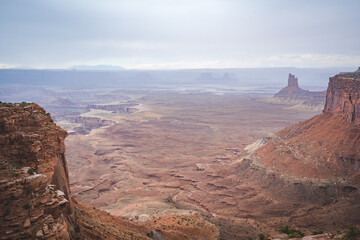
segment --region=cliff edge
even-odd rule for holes
[[[326,102],[324,110],[324,113],[328,113],[332,114],[343,115],[350,122],[360,125],[360,73],[358,71],[351,73],[340,74],[330,78],[329,84],[327,92]]]
[[[84,205],[71,196],[65,150],[64,140],[68,133],[55,124],[48,113],[37,104],[24,102],[19,104],[0,103],[0,235],[0,239],[140,239],[192,239],[216,239],[219,233],[217,228],[205,221],[197,213],[186,217],[175,215],[160,217],[144,223],[139,223],[116,217],[104,211]]]
[[[0,220],[1,229],[0,236],[4,239],[20,239],[49,238],[70,239],[70,234],[73,222],[68,173],[64,155],[65,149],[64,140],[68,133],[55,125],[49,114],[37,104],[8,104],[0,103],[0,170],[1,174],[0,185],[1,196],[0,201],[0,209],[2,216]]]

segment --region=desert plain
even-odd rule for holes
[[[264,198],[254,187],[236,172],[236,163],[247,154],[245,147],[261,138],[269,136],[286,126],[305,120],[319,113],[312,111],[301,111],[291,108],[285,104],[275,104],[264,101],[259,95],[243,94],[182,93],[162,91],[143,91],[145,92],[127,93],[133,104],[137,104],[138,110],[127,114],[101,110],[90,110],[90,115],[111,121],[111,125],[93,129],[87,135],[69,135],[66,140],[66,149],[72,194],[79,200],[92,206],[100,208],[114,215],[140,222],[148,221],[155,217],[171,214],[189,214],[197,212],[219,227],[223,237],[242,237],[269,226],[256,221],[257,204],[263,204]],[[253,204],[253,209],[247,209],[249,201]],[[242,206],[242,202],[248,203]]]

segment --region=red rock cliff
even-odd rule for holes
[[[360,133],[359,116],[360,74],[355,72],[341,74],[330,78],[325,109],[323,113],[310,119],[285,128],[255,146],[261,146],[239,162],[237,172],[242,179],[246,179],[256,191],[252,194],[265,196],[263,200],[252,209],[253,200],[242,208],[247,210],[247,214],[262,216],[269,219],[276,217],[288,217],[284,220],[287,224],[310,229],[316,228],[331,231],[335,228],[341,229],[348,225],[360,225]]]
[[[65,147],[64,140],[68,133],[55,125],[49,114],[46,114],[45,110],[36,104],[29,104],[24,107],[3,107],[0,111],[0,155],[19,166],[27,166],[33,168],[37,173],[46,175],[48,178],[48,184],[55,184],[58,189],[64,192],[68,199],[70,191],[67,164],[65,158]]]
[[[330,78],[327,93],[326,104],[324,109],[324,113],[337,114],[341,114],[345,117],[351,122],[357,124],[355,125],[360,125],[360,78],[359,74],[355,72],[355,73],[340,74]]]
[[[68,135],[65,131],[55,125],[49,114],[37,104],[5,104],[1,103],[0,108],[0,213],[0,223],[1,227],[0,234],[1,239],[70,239],[73,219],[72,214],[67,166],[64,155],[65,151],[64,138]]]

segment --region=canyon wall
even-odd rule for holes
[[[277,218],[286,217],[285,223],[306,229],[317,228],[331,232],[335,229],[341,229],[348,225],[360,225],[360,201],[360,143],[359,108],[360,82],[354,73],[333,76],[330,80],[327,92],[326,105],[322,113],[310,119],[285,128],[268,138],[266,142],[257,146],[255,150],[248,156],[240,160],[236,172],[253,187],[258,195],[263,197],[261,204],[255,205],[253,200],[244,205],[248,214],[256,214],[265,221],[272,224],[274,228],[278,227],[273,221]],[[255,206],[252,211],[251,206]],[[247,149],[251,150],[252,146]]]
[[[98,117],[87,117],[79,116],[75,118],[74,122],[77,123],[81,123],[83,124],[85,128],[91,129],[100,128],[100,127],[114,125],[112,124],[116,123],[115,121],[104,119],[102,119]]]
[[[353,174],[358,175],[358,170],[360,167],[360,130],[359,126],[360,122],[360,73],[355,72],[353,73],[345,73],[330,77],[328,86],[325,106],[322,114],[293,126],[287,127],[274,135],[268,144],[257,152],[262,154],[261,158],[263,163],[273,167],[278,166],[281,171],[292,176],[303,177],[329,178],[338,177],[346,178]]]
[[[0,235],[1,239],[33,239],[37,238],[70,239],[73,222],[68,173],[66,161],[64,156],[65,150],[64,140],[67,135],[65,131],[55,125],[49,114],[37,104],[23,104],[24,106],[17,104],[9,107],[0,106],[0,170],[1,174],[0,185],[1,196],[0,201],[0,222],[1,228]]]
[[[111,111],[114,113],[121,114],[130,114],[135,112],[139,110],[135,107],[139,105],[138,104],[130,103],[127,104],[125,103],[121,104],[92,104],[87,106],[87,110],[94,109],[98,109],[102,110]]]
[[[24,107],[17,106],[13,107],[2,108],[0,112],[0,155],[4,158],[18,166],[25,166],[33,168],[37,173],[46,175],[48,179],[48,184],[53,183],[62,191],[69,197],[70,193],[67,164],[65,158],[65,149],[64,140],[68,133],[55,124],[51,118],[50,114],[46,113],[45,110],[36,104],[29,104]]]
[[[360,124],[360,77],[356,74],[347,73],[349,74],[340,74],[330,78],[329,86],[328,86],[326,102],[324,110],[324,113],[340,114],[344,116],[349,121],[354,123],[358,125]]]

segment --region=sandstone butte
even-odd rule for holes
[[[260,159],[262,164],[280,169],[284,173],[301,178],[303,177],[320,179],[333,178],[351,177],[351,182],[358,185],[360,180],[359,164],[360,152],[360,79],[359,74],[355,73],[342,74],[331,77],[328,85],[326,101],[323,113],[303,122],[293,126],[287,127],[274,135],[267,144],[258,150],[256,154],[261,155]]]
[[[237,170],[239,174],[248,177],[253,186],[257,186],[268,201],[267,203],[257,209],[257,213],[268,221],[271,226],[275,217],[288,216],[287,224],[307,229],[316,228],[331,231],[343,228],[347,225],[360,225],[360,101],[360,75],[359,70],[353,73],[343,73],[330,78],[328,87],[325,107],[323,113],[293,126],[287,127],[267,139],[266,143],[253,150],[251,154],[241,160]]]
[[[293,126],[284,129],[266,140],[248,156],[233,164],[232,171],[237,172],[233,176],[249,182],[254,190],[258,189],[257,202],[238,201],[238,207],[246,208],[247,217],[253,217],[275,229],[281,226],[276,218],[287,219],[285,223],[308,229],[315,227],[330,231],[344,227],[349,224],[360,225],[360,174],[359,170],[360,162],[360,79],[359,72],[336,75],[330,79],[325,108],[322,114]],[[0,239],[217,239],[218,230],[195,214],[191,216],[178,216],[172,215],[154,219],[142,225],[112,216],[105,212],[82,204],[71,197],[65,154],[64,139],[68,134],[54,124],[50,116],[37,104],[3,104],[0,108],[0,188],[1,193],[0,206]]]
[[[310,100],[316,102],[322,102],[325,98],[326,92],[324,91],[313,91],[305,90],[299,87],[298,82],[298,78],[294,75],[290,73],[289,72],[288,81],[288,85],[275,94],[274,98],[279,98],[305,100]]]

